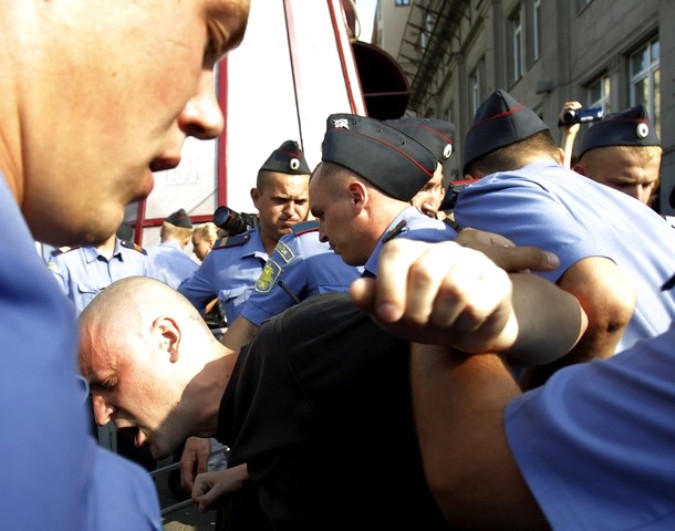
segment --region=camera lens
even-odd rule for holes
[[[575,115],[576,115],[575,111],[571,110],[569,110],[564,112],[563,117],[563,122],[567,124],[569,124],[574,123]]]
[[[226,206],[219,206],[214,213],[213,221],[216,226],[226,231],[231,235],[235,235],[244,232],[249,228],[245,217]]]

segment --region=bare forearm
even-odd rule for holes
[[[513,304],[518,323],[518,336],[516,342],[508,352],[508,361],[526,365],[540,365],[549,363],[562,357],[573,349],[587,328],[587,318],[577,299],[554,284],[540,277],[528,274],[510,274],[513,285]]]
[[[462,357],[443,347],[415,344],[412,349],[411,368],[414,409],[418,434],[427,480],[439,506],[449,521],[463,529],[493,528],[532,529],[546,528],[545,519],[524,482],[509,450],[504,431],[504,409],[509,400],[520,393],[519,388],[498,356],[491,354]]]

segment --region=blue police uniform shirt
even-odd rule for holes
[[[413,206],[409,206],[400,212],[390,224],[371,254],[365,265],[364,276],[376,277],[378,268],[379,256],[383,245],[388,241],[395,238],[404,238],[418,241],[435,242],[454,240],[457,235],[456,231],[443,221],[426,216]]]
[[[0,173],[0,223],[7,231],[0,246],[0,304],[3,359],[0,381],[3,399],[0,403],[0,423],[4,427],[0,442],[0,459],[2,466],[0,477],[0,510],[3,528],[21,530],[47,529],[62,531],[90,530],[97,508],[87,502],[94,482],[97,446],[90,434],[89,414],[83,401],[81,388],[77,383],[77,325],[71,308],[35,247],[32,236],[4,179]],[[149,503],[148,511],[137,519],[129,529],[161,529],[160,505]],[[156,493],[151,483],[129,485],[125,479],[125,488],[134,489],[151,500]],[[117,507],[121,511],[136,510],[122,501]],[[107,500],[102,500],[97,506],[104,509]],[[112,455],[111,460],[120,462],[123,458]]]
[[[139,530],[162,531],[164,527],[159,516],[160,510],[157,488],[147,471],[132,461],[120,457],[101,447],[96,447],[91,479],[85,503],[87,508],[88,518],[87,530],[98,531]],[[92,438],[91,445],[97,445]]]
[[[675,231],[652,209],[631,197],[564,168],[552,162],[535,162],[518,170],[492,174],[469,186],[460,193],[455,210],[455,218],[461,228],[470,227],[502,234],[518,245],[538,247],[556,254],[560,259],[560,267],[552,272],[532,272],[555,282],[575,263],[588,257],[606,257],[614,261],[629,278],[637,294],[635,313],[617,346],[616,352],[633,345],[639,338],[656,336],[665,331],[675,317],[675,303],[672,293],[662,293],[659,288],[675,271]]]
[[[232,323],[241,311],[263,269],[268,258],[258,228],[255,228],[227,239],[223,245],[216,245],[207,255],[195,273],[178,287],[178,291],[182,294],[203,314],[206,305],[216,297],[227,322]]]
[[[190,277],[199,268],[199,264],[184,252],[180,245],[176,242],[172,241],[166,241],[147,249],[147,254],[152,266],[154,277],[160,280],[175,289],[185,280]]]
[[[57,251],[49,263],[49,267],[60,285],[64,294],[72,301],[78,315],[91,301],[98,293],[115,281],[131,276],[155,276],[145,251],[131,243],[116,238],[114,250],[110,260],[101,254],[94,246],[89,245],[75,248],[61,252]]]
[[[283,236],[268,260],[249,297],[241,313],[249,321],[257,325],[297,303],[317,294],[347,291],[352,282],[361,275],[362,268],[347,265],[339,255],[335,254],[327,242],[321,242],[319,238],[319,221],[312,220],[294,226],[291,233]]]
[[[654,530],[675,529],[675,348],[675,323],[666,332],[654,338],[640,340],[628,350],[619,353],[608,360],[599,360],[564,368],[556,372],[545,385],[510,401],[505,412],[506,431],[509,445],[524,478],[553,529],[570,530]]]

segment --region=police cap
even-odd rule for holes
[[[303,152],[297,142],[292,140],[287,140],[281,144],[279,148],[275,149],[261,167],[259,171],[270,171],[293,175],[309,175],[311,171],[305,159]]]
[[[178,227],[189,228],[193,228],[193,225],[188,215],[185,210],[181,208],[168,216],[165,221],[173,225]]]
[[[436,155],[438,161],[442,164],[452,155],[455,131],[455,126],[450,122],[443,120],[427,118],[420,118],[406,117],[398,119],[386,120],[383,122],[396,128],[415,139]]]
[[[377,119],[350,114],[341,113],[330,115],[327,120],[327,128],[322,145],[322,161],[338,164],[354,172],[390,196],[403,201],[410,201],[432,177],[437,167],[437,158],[431,151],[415,140],[398,129],[392,127]]]
[[[539,132],[548,130],[548,126],[544,123],[534,111],[516,101],[512,96],[502,89],[498,89],[489,96],[480,106],[476,112],[472,126],[467,133],[465,141],[463,170],[465,175],[470,164],[479,158],[491,152],[523,140]]]
[[[643,103],[620,112],[609,115],[588,129],[583,137],[579,155],[580,157],[588,151],[596,148],[612,146],[660,146],[661,144],[650,120],[646,108]]]

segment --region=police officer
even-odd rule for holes
[[[193,225],[186,211],[182,208],[170,214],[164,221],[160,231],[160,244],[147,249],[148,257],[152,265],[155,276],[175,289],[198,269],[199,264],[183,251],[192,238]]]
[[[78,316],[84,308],[98,293],[113,282],[124,277],[137,275],[148,276],[154,276],[151,264],[148,259],[146,251],[135,243],[120,239],[114,234],[103,243],[97,246],[90,245],[60,248],[53,251],[48,266],[53,273],[64,293],[73,304]]]
[[[595,181],[625,193],[650,206],[658,188],[662,151],[661,144],[644,105],[640,104],[615,114],[611,114],[594,125],[584,134],[581,144],[578,163],[573,167],[575,171]]]
[[[440,220],[430,218],[411,205],[411,201],[433,176],[438,167],[438,157],[423,145],[401,131],[376,119],[348,114],[334,114],[327,118],[327,128],[322,145],[322,162],[313,173],[310,185],[311,213],[320,221],[320,238],[330,244],[346,263],[357,266],[364,265],[364,275],[376,276],[379,253],[383,244],[394,238],[400,237],[428,241],[441,241],[454,239],[457,233]]]
[[[251,197],[259,215],[259,225],[255,228],[228,238],[222,243],[217,243],[193,275],[179,286],[178,290],[202,312],[216,296],[227,323],[233,323],[261,273],[269,255],[274,249],[282,235],[289,233],[294,225],[306,219],[308,214],[308,185],[310,169],[297,142],[288,140],[273,152],[260,168],[257,176],[256,187],[251,190]]]

